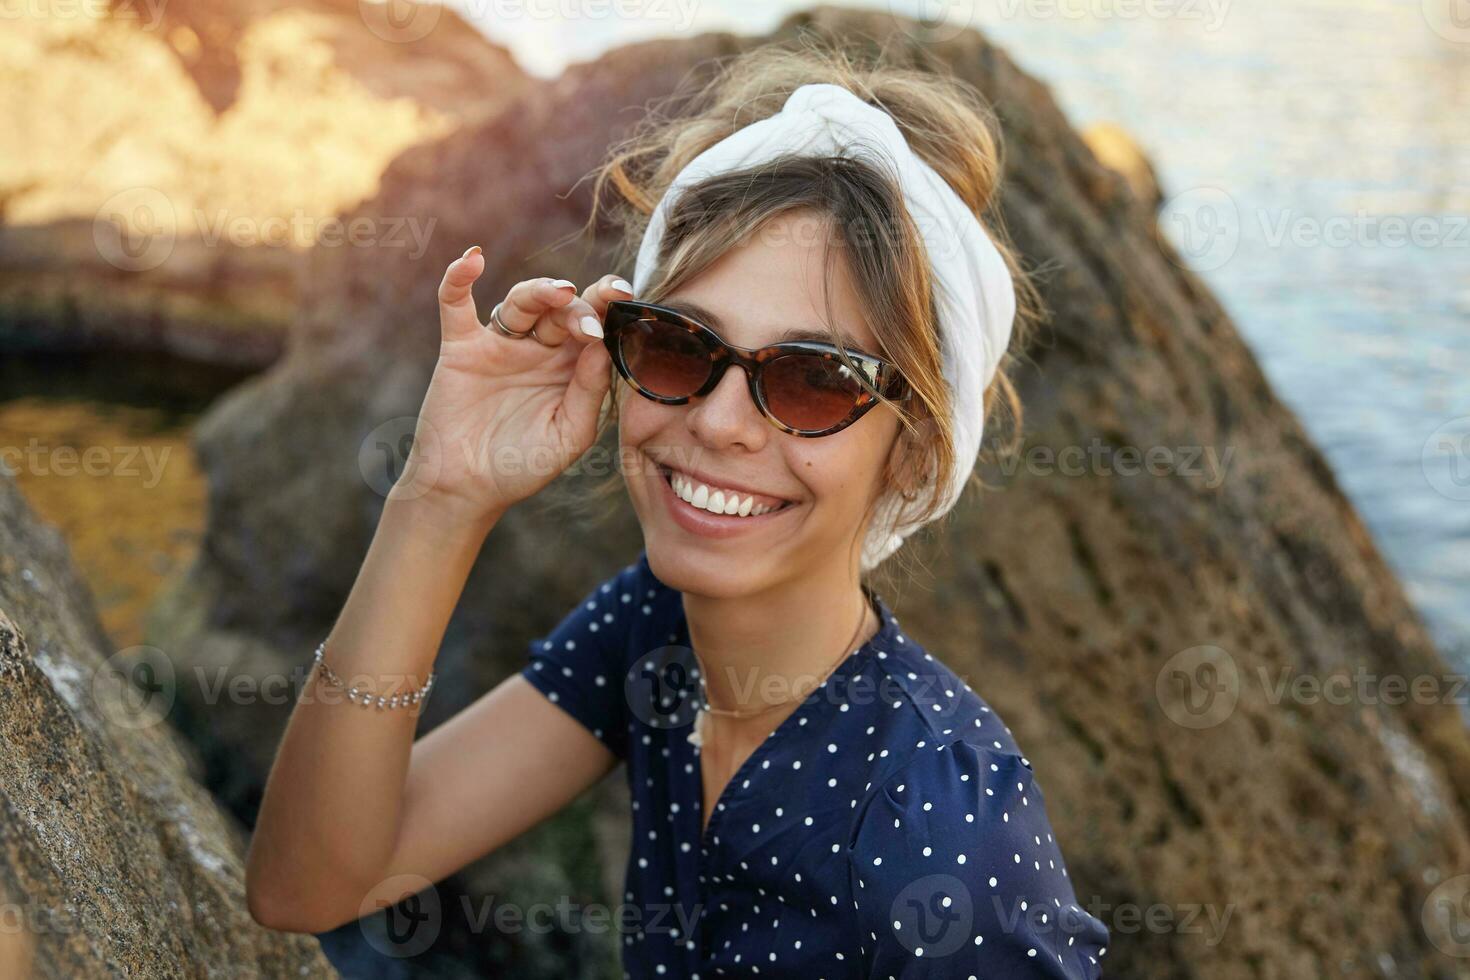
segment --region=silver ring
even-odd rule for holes
[[[500,333],[514,339],[523,339],[529,336],[535,337],[535,330],[534,326],[526,332],[517,332],[509,329],[500,318],[499,313],[503,301],[497,303],[491,312],[491,320]],[[536,337],[537,341],[541,339]]]

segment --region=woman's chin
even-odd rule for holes
[[[676,532],[672,534],[645,534],[645,547],[650,567],[661,582],[680,591],[713,598],[734,598],[760,590],[760,583],[770,578],[769,571],[781,568],[781,559],[769,548],[757,548],[727,539],[710,542],[689,540]]]

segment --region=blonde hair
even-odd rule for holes
[[[904,209],[902,192],[885,173],[853,158],[791,156],[751,169],[720,174],[688,189],[671,209],[656,268],[638,299],[656,303],[778,216],[803,210],[822,214],[835,229],[880,356],[894,363],[915,393],[905,404],[878,397],[895,410],[902,427],[863,527],[884,495],[912,489],[924,520],[935,517],[956,465],[932,280],[922,239]],[[1018,297],[1011,348],[1020,350],[1044,311],[1038,292],[1024,274],[1002,224],[990,212],[1003,168],[1003,151],[997,119],[979,92],[958,77],[899,64],[883,52],[865,60],[850,49],[806,35],[793,44],[771,43],[728,58],[714,59],[712,76],[692,93],[677,91],[659,102],[625,140],[616,143],[594,174],[592,214],[584,231],[592,231],[602,207],[622,230],[617,267],[631,266],[654,208],[681,169],[695,156],[744,126],[778,112],[792,91],[806,83],[838,84],[891,114],[912,150],[941,175],[986,226],[1011,271]],[[1022,406],[1010,376],[1019,358],[1008,350],[984,395],[988,431],[996,418],[1008,423],[1011,438],[1003,443],[987,438],[1001,455],[1015,451],[1020,441]],[[598,433],[598,441],[616,422],[623,385],[615,372]],[[592,490],[591,499],[610,497],[623,482],[621,471]],[[662,115],[670,102],[687,108],[677,117]],[[609,185],[617,195],[604,205]],[[832,342],[842,347],[834,328]]]

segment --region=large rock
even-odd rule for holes
[[[1270,387],[1220,304],[1155,233],[1153,202],[1091,153],[1042,86],[974,31],[930,44],[914,23],[821,7],[783,22],[778,38],[807,29],[865,45],[895,37],[916,62],[951,68],[995,102],[1008,140],[1003,216],[1030,265],[1049,269],[1041,288],[1055,316],[1019,378],[1028,418],[1021,467],[983,471],[994,490],[966,498],[941,536],[915,542],[930,573],[884,590],[907,627],[998,707],[1035,763],[1080,898],[1115,930],[1108,975],[1139,977],[1455,976],[1455,967],[1419,921],[1433,887],[1470,869],[1470,736],[1454,704],[1277,697],[1279,671],[1445,677],[1446,667],[1320,454]],[[410,432],[438,348],[434,290],[446,264],[472,242],[484,246],[489,270],[477,295],[484,310],[516,279],[549,273],[583,283],[609,270],[608,237],[572,245],[591,201],[582,176],[639,115],[628,109],[667,92],[700,61],[755,46],[761,38],[708,35],[625,47],[527,90],[501,114],[399,156],[360,215],[424,214],[439,219],[430,250],[416,262],[385,250],[313,252],[315,291],[284,361],[222,400],[196,431],[213,505],[207,540],[194,571],[157,608],[149,636],[178,662],[255,680],[299,671],[341,607],[375,527],[389,478],[378,450]],[[492,534],[448,630],[438,663],[443,679],[424,724],[440,723],[523,662],[525,643],[638,550],[637,524],[625,505],[594,535],[541,497],[512,512]],[[597,796],[509,853],[479,862],[445,886],[455,894],[502,893],[508,880],[529,896],[615,899],[626,830],[616,796]],[[207,705],[185,685],[181,721],[205,753],[209,783],[248,821],[290,707]],[[568,976],[552,948],[522,946],[447,922],[440,941],[478,959],[509,957],[526,976]],[[1217,699],[1180,700],[1180,682],[1209,681]],[[591,853],[605,855],[601,887],[585,866]],[[1131,447],[1165,472],[1139,471]]]
[[[334,976],[315,939],[267,931],[251,920],[244,901],[242,830],[193,778],[190,751],[147,700],[139,701],[120,678],[138,664],[139,650],[113,653],[58,532],[36,519],[9,477],[0,471],[0,788],[0,893],[5,904],[0,939],[0,976],[71,980],[78,977]]]
[[[310,246],[352,250],[365,240],[401,254],[417,253],[434,227],[412,215],[381,215],[356,227],[339,224],[337,214],[376,193],[381,172],[400,153],[494,111],[523,86],[527,77],[504,52],[447,9],[424,8],[425,36],[415,37],[414,19],[383,20],[387,5],[347,0],[131,0],[114,4],[40,0],[15,7],[0,34],[0,279],[0,344],[45,349],[110,348],[164,350],[193,359],[248,367],[263,366],[279,356],[300,297],[302,256]]]

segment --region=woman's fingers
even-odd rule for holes
[[[574,284],[567,280],[544,277],[522,281],[513,286],[499,306],[498,317],[508,331],[525,334],[535,327],[540,341],[547,346],[559,346],[570,338],[585,344],[600,342],[603,335],[602,323],[608,302],[632,297],[631,285],[614,274],[607,274],[587,288],[580,297],[576,295]],[[472,293],[472,287],[484,270],[485,262],[478,246],[473,246],[447,268],[438,290],[442,335],[445,340],[470,338],[487,328],[498,334],[494,323],[481,324]]]
[[[572,378],[568,385],[562,400],[560,416],[563,424],[560,434],[563,445],[583,452],[591,445],[595,437],[597,423],[604,399],[611,385],[610,355],[602,343],[588,343],[579,353]]]
[[[575,297],[550,318],[555,325],[553,329],[558,343],[564,338],[574,339],[584,344],[600,344],[604,334],[602,323],[607,299],[599,299],[595,305],[584,297],[588,295],[600,295],[598,288],[595,284],[581,297]],[[538,327],[538,336],[547,338],[548,330]]]
[[[438,290],[442,339],[447,340],[461,339],[473,336],[481,329],[476,310],[471,288],[484,269],[484,259],[478,246],[471,246],[462,257],[451,263],[447,268]]]
[[[608,274],[587,287],[582,296],[567,305],[556,318],[561,329],[569,336],[587,343],[600,342],[604,334],[603,326],[608,302],[612,300],[631,298],[631,286],[613,274]]]
[[[544,344],[559,347],[567,338],[566,328],[561,323],[561,316],[548,316],[548,311],[553,311],[575,301],[575,285],[568,280],[544,278],[521,281],[513,286],[500,306],[499,318],[509,331],[525,334],[535,327],[536,338],[529,338],[534,343],[537,338]]]
[[[610,272],[599,279],[584,290],[582,297],[593,309],[596,316],[600,319],[605,318],[607,305],[610,301],[630,299],[633,294],[631,285],[625,280]]]

